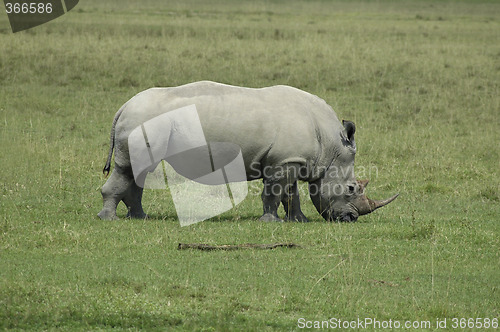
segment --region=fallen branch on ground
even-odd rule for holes
[[[199,243],[179,243],[178,250],[187,249],[196,249],[208,251],[213,250],[233,250],[254,248],[255,249],[273,249],[278,247],[295,248],[300,248],[300,245],[293,243],[285,243],[263,244],[251,244],[251,243],[235,245],[211,245]]]

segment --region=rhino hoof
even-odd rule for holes
[[[276,216],[270,213],[266,213],[259,219],[260,221],[269,222],[283,222],[283,220]]]
[[[132,213],[129,211],[127,215],[127,218],[138,219],[147,219],[148,217],[148,215],[146,213],[142,212],[136,213]]]

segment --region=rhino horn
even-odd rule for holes
[[[369,180],[365,179],[367,180],[357,180],[357,182],[360,188],[360,192],[363,193],[365,189],[369,182]]]
[[[363,204],[359,208],[360,215],[363,215],[368,214],[379,208],[384,206],[390,203],[396,199],[399,195],[400,194],[397,194],[385,200],[373,200],[365,196],[364,195]]]

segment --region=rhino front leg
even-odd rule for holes
[[[292,186],[297,180],[298,170],[301,165],[295,164],[288,164],[280,167],[275,167],[270,171],[264,173],[265,176],[263,181],[264,187],[261,197],[263,202],[263,215],[259,220],[266,221],[283,221],[279,217],[277,212],[280,204],[284,199],[284,197],[290,196],[289,192]]]
[[[111,220],[118,219],[116,213],[116,209],[120,201],[130,194],[129,190],[133,183],[135,184],[132,176],[127,172],[122,171],[119,167],[115,166],[115,168],[112,173],[110,177],[104,185],[101,192],[103,199],[103,209],[98,213],[98,217],[105,220]]]
[[[263,203],[263,214],[260,220],[263,221],[278,221],[282,222],[283,220],[279,218],[277,211],[280,203],[282,187],[280,183],[273,181],[264,179],[264,188],[261,196]]]
[[[301,210],[300,205],[300,201],[298,187],[298,183],[296,180],[285,192],[283,196],[282,202],[286,215],[285,219],[289,221],[310,222]]]

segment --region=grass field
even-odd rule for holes
[[[12,34],[5,14],[0,15],[0,329],[55,330],[130,330],[243,331],[300,330],[299,318],[307,321],[372,319],[420,322],[428,330],[436,329],[436,319],[447,319],[447,329],[454,328],[452,318],[498,319],[500,314],[500,184],[499,170],[500,92],[500,3],[472,1],[258,1],[117,1],[85,0],[65,16],[34,29]],[[357,125],[357,169],[359,178],[370,177],[369,196],[381,199],[399,191],[400,197],[392,204],[351,224],[324,223],[307,196],[302,194],[303,210],[312,223],[259,223],[261,211],[260,184],[252,183],[249,196],[242,204],[222,215],[189,227],[180,227],[168,191],[145,191],[144,206],[152,218],[145,220],[100,221],[96,217],[102,205],[100,190],[105,181],[101,173],[108,152],[108,136],[114,114],[123,103],[140,91],[153,86],[173,86],[204,79],[253,88],[286,83],[322,97],[336,110],[339,118],[353,120]],[[178,242],[220,244],[295,242],[303,248],[265,250],[215,251],[177,250]],[[126,209],[120,205],[118,213],[123,219]]]

